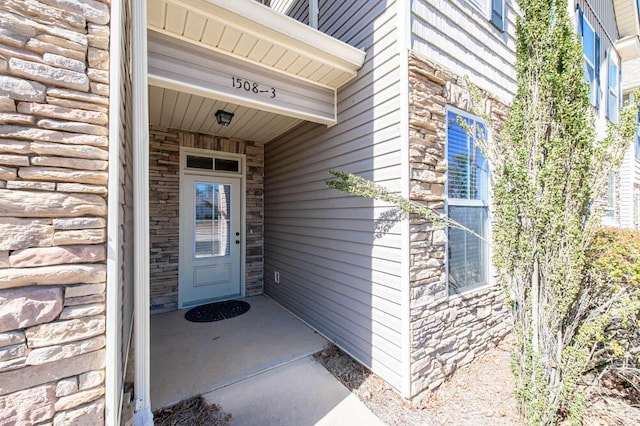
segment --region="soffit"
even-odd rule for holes
[[[638,0],[613,0],[615,15],[619,33],[621,38],[632,36],[640,36],[640,17],[638,13]]]

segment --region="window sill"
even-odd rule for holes
[[[487,283],[480,284],[469,287],[458,293],[448,294],[448,300],[452,300],[465,297],[470,296],[474,293],[489,289],[490,288],[496,286],[496,280],[494,279]]]

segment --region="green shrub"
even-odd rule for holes
[[[640,284],[640,231],[614,228],[603,228],[597,232],[588,251],[589,261],[589,274],[591,278],[605,285],[625,284],[637,288]]]
[[[591,306],[597,315],[593,315],[582,324],[576,338],[577,347],[582,346],[590,350],[591,356],[581,373],[596,372],[600,378],[608,374],[620,382],[624,382],[640,397],[640,231],[606,228],[598,231],[587,253],[588,257],[587,278],[590,282],[586,287],[591,289]]]

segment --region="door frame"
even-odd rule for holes
[[[178,262],[178,305],[180,310],[183,303],[180,288],[180,281],[182,263],[181,259],[185,242],[184,239],[185,225],[180,216],[185,201],[185,193],[183,186],[183,176],[200,176],[209,178],[213,178],[217,177],[238,179],[240,186],[240,198],[239,202],[240,208],[240,256],[239,263],[240,297],[246,297],[246,181],[246,155],[210,150],[196,148],[180,147],[179,201],[179,239]],[[239,172],[230,172],[210,171],[199,169],[188,169],[186,166],[187,155],[197,155],[218,158],[238,160],[240,164]]]

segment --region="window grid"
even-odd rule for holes
[[[590,86],[590,100],[593,106],[599,107],[598,102],[598,98],[599,56],[599,39],[594,29],[582,13],[581,15],[582,43],[583,51],[585,74],[585,80]]]
[[[640,111],[638,112],[637,121],[637,125],[636,144],[636,149],[635,156],[636,154],[636,159],[640,160]],[[640,105],[638,107],[640,110]]]
[[[447,278],[449,295],[459,294],[486,285],[489,281],[489,253],[487,244],[483,239],[488,239],[489,229],[489,175],[488,164],[477,145],[476,140],[488,137],[485,127],[477,118],[466,114],[447,110],[447,158],[448,162],[447,181],[447,201],[446,208],[448,217],[470,229],[480,236],[455,228],[449,228],[447,247]]]
[[[617,63],[614,54],[610,52],[609,56],[608,73],[607,105],[606,116],[614,123],[618,123],[619,103],[618,99],[619,89],[619,72]]]
[[[605,209],[605,215],[608,221],[612,224],[615,220],[615,173],[611,173],[608,177],[607,194],[607,205]]]

